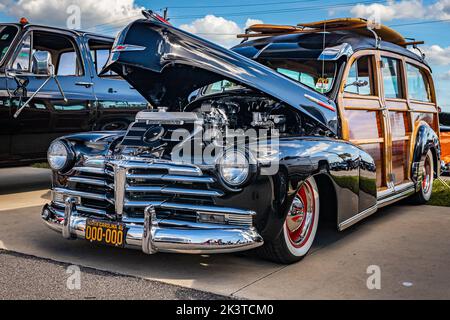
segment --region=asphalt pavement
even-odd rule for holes
[[[450,299],[450,209],[441,207],[396,205],[384,209],[357,225],[341,233],[330,230],[321,230],[317,241],[310,254],[301,262],[288,266],[271,263],[245,254],[203,255],[159,254],[149,256],[137,251],[98,246],[82,240],[71,241],[65,240],[58,234],[46,228],[40,221],[41,206],[49,199],[49,191],[40,187],[40,183],[35,182],[35,190],[31,190],[28,182],[23,192],[18,185],[8,193],[0,194],[0,249],[6,250],[0,255],[0,280],[2,289],[18,297],[27,297],[26,283],[34,276],[42,290],[37,287],[31,292],[39,292],[39,298],[52,299],[55,295],[50,289],[59,285],[58,294],[77,297],[100,297],[108,290],[110,298],[122,298],[125,284],[135,289],[138,297],[148,286],[148,292],[154,291],[153,286],[167,284],[175,287],[163,287],[169,298],[182,297],[185,293],[181,288],[190,289],[186,293],[196,299],[203,299],[202,292],[208,292],[205,297],[214,298],[218,295],[235,298],[276,299]],[[99,273],[97,280],[106,283],[86,288],[82,293],[65,292],[64,286],[67,275],[63,272],[68,265],[75,265],[91,271],[94,278]],[[19,265],[23,265],[23,286],[16,286],[12,276]],[[56,268],[58,275],[54,277],[45,272],[49,268]],[[1,169],[0,174],[0,185],[4,184],[2,175],[4,170],[16,170],[20,173],[20,169]],[[117,279],[123,285],[108,285]],[[162,298],[159,292],[148,298]],[[7,293],[0,292],[0,298]]]

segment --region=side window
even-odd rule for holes
[[[91,57],[94,64],[97,75],[99,75],[103,68],[106,64],[108,60],[111,50],[113,43],[111,42],[107,42],[100,40],[95,40],[91,39],[93,40],[89,40],[89,48],[91,53]],[[114,71],[109,71],[108,73],[102,76],[116,77],[118,76]]]
[[[77,54],[73,51],[71,52],[65,52],[60,54],[57,73],[58,76],[76,76],[78,73],[77,68],[78,70],[78,61]]]
[[[355,61],[351,67],[346,83],[345,92],[350,93],[361,95],[375,95],[374,88],[373,74],[374,76],[372,57],[370,56],[364,56]]]
[[[31,59],[32,53],[32,35],[31,33],[26,36],[26,37],[20,45],[20,50],[14,61],[12,65],[12,69],[15,70],[25,72],[29,72],[30,70]]]
[[[424,71],[408,63],[406,67],[407,75],[408,91],[408,95],[409,99],[414,100],[425,102],[431,102],[431,94],[430,85]]]
[[[401,64],[399,60],[391,58],[383,57],[381,60],[382,64],[381,68],[383,77],[384,91],[384,96],[387,98],[404,98],[402,91],[402,83],[401,70],[400,68]]]
[[[97,73],[98,75],[106,64],[108,60],[110,54],[110,50],[103,49],[101,50],[96,50],[96,59],[95,63],[96,65]],[[109,75],[113,75],[115,74],[111,71],[107,74]]]
[[[67,35],[56,33],[37,30],[33,30],[22,42],[18,53],[13,61],[12,68],[19,71],[31,73],[33,70],[32,61],[32,55],[38,51],[45,51],[50,53],[52,62],[55,66],[57,75],[64,76],[80,76],[84,74],[81,61],[81,58],[78,52],[73,38]]]

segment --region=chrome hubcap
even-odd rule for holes
[[[422,188],[424,193],[427,195],[431,188],[431,173],[432,175],[431,168],[431,163],[429,157],[426,157],[423,170],[423,175]]]
[[[305,182],[298,192],[294,200],[286,220],[286,226],[290,242],[297,248],[301,248],[308,240],[313,228],[315,211],[314,194],[314,190],[308,182]]]

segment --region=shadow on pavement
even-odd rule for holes
[[[18,193],[47,189],[51,188],[51,170],[45,169],[41,169],[29,167],[16,167],[14,168],[4,168],[0,169],[0,195]]]

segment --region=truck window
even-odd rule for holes
[[[350,93],[369,96],[370,95],[374,95],[373,84],[373,74],[374,76],[372,61],[372,56],[365,56],[356,60],[351,67],[346,83],[346,87],[345,92]],[[358,86],[353,84],[359,81],[367,81],[367,86]]]
[[[76,75],[77,73],[77,57],[76,53],[72,51],[73,52],[66,52],[61,54],[59,60],[58,66],[57,75],[61,76],[65,76]]]
[[[382,65],[381,67],[383,79],[384,89],[384,96],[387,98],[400,98],[398,99],[404,98],[402,91],[402,82],[400,65],[401,65],[400,61],[392,58],[382,57],[381,61]]]
[[[55,66],[56,74],[60,76],[80,76],[84,75],[84,70],[82,66],[82,61],[76,46],[72,38],[66,35],[42,31],[32,31],[26,35],[21,44],[17,55],[13,61],[12,66],[13,69],[26,73],[31,73],[32,54],[37,51],[46,51],[50,53],[52,61]]]
[[[17,35],[19,29],[15,26],[0,26],[0,61],[4,61],[3,60],[7,53],[13,41]]]
[[[97,75],[99,75],[103,68],[106,64],[110,55],[113,43],[99,40],[95,40],[91,39],[89,42],[89,47]],[[115,72],[109,71],[108,73],[102,76],[116,77],[118,76]]]
[[[408,91],[408,95],[409,99],[424,102],[431,102],[431,94],[430,85],[424,71],[413,65],[407,63],[406,67],[407,75]]]
[[[32,50],[31,45],[31,34],[28,34],[22,42],[20,49],[17,56],[13,63],[12,68],[13,69],[18,71],[29,72],[30,68],[31,58],[31,54]]]

